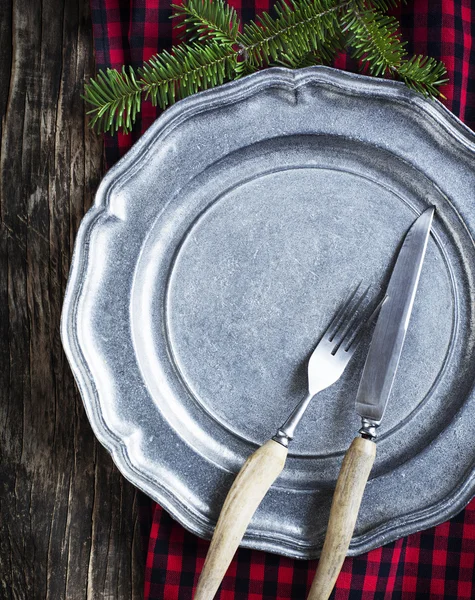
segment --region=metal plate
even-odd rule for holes
[[[187,99],[167,110],[104,179],[79,231],[63,312],[62,339],[94,430],[127,478],[159,502],[189,530],[209,538],[228,488],[246,457],[270,436],[305,392],[305,362],[345,293],[359,280],[372,284],[375,294],[386,283],[401,239],[417,215],[430,204],[436,204],[437,212],[402,359],[380,434],[376,463],[364,497],[350,553],[354,555],[449,518],[462,508],[475,492],[474,300],[475,136],[439,103],[427,100],[397,84],[318,67],[296,71],[271,69]],[[315,398],[297,432],[284,472],[255,515],[242,545],[302,558],[317,556],[323,540],[333,489],[343,454],[360,426],[353,405],[366,351],[362,347],[339,382]]]

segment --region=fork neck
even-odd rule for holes
[[[276,434],[272,439],[285,447],[288,447],[289,441],[293,439],[296,427],[297,427],[310,401],[315,394],[309,394],[300,401],[282,426],[277,430]]]

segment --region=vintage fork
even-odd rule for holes
[[[288,445],[311,399],[319,392],[329,387],[339,379],[354,353],[359,342],[380,308],[381,303],[372,311],[362,310],[363,302],[367,295],[369,288],[360,294],[361,285],[357,286],[337,312],[311,356],[308,365],[308,394],[300,402],[273,438],[268,441],[249,457],[238,474],[224,502],[198,583],[194,600],[209,600],[213,599],[254,513],[267,492],[284,468],[288,451]]]

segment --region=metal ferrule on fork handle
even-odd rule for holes
[[[310,393],[301,400],[283,425],[277,430],[276,434],[272,439],[285,447],[288,447],[289,441],[293,439],[295,430],[302,418],[310,401],[311,401],[315,394],[310,394]]]

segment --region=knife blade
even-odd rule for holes
[[[384,302],[380,310],[366,360],[356,398],[356,410],[362,421],[360,436],[354,439],[344,458],[338,478],[332,503],[327,531],[316,574],[307,600],[328,600],[340,571],[352,537],[365,487],[376,456],[376,446],[374,440],[388,401],[403,348],[429,238],[435,209],[431,206],[419,216],[406,234],[390,278]]]
[[[413,306],[428,242],[435,208],[430,207],[414,222],[406,235],[390,278],[386,293],[386,297],[380,311],[376,324],[360,382],[356,400],[356,411],[362,418],[379,424],[383,416],[392,387],[399,362]]]

